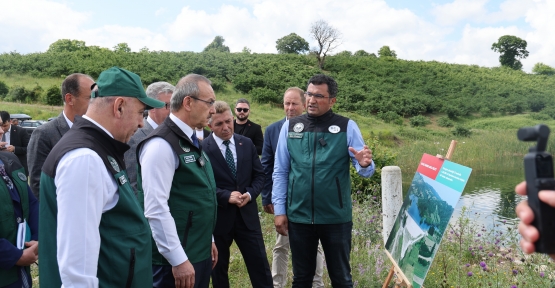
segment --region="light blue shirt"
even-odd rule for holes
[[[281,129],[275,155],[274,171],[272,177],[273,181],[272,194],[272,202],[274,206],[274,212],[276,216],[286,214],[286,203],[288,182],[290,167],[290,156],[287,145],[287,139],[289,123],[289,120],[286,120]],[[362,150],[365,144],[360,131],[357,125],[353,120],[349,120],[347,128],[347,145],[345,149],[352,147],[358,151]],[[369,166],[363,169],[354,157],[354,154],[349,151],[349,153],[353,167],[356,169],[357,173],[363,177],[369,177],[374,174],[375,166],[373,160]]]

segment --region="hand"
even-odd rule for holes
[[[521,220],[518,227],[519,231],[522,236],[520,243],[521,248],[524,252],[529,254],[535,252],[535,247],[534,243],[539,239],[539,232],[536,227],[532,226],[532,223],[534,219],[534,214],[532,210],[529,206],[527,201],[522,201],[517,205],[516,210],[516,214]],[[538,195],[539,199],[544,202],[553,207],[555,207],[555,191],[540,191]],[[526,195],[526,182],[522,182],[515,187],[515,192],[520,195]],[[555,254],[550,254],[551,258],[555,260]]]
[[[279,216],[275,216],[274,221],[275,226],[278,233],[284,236],[288,236],[288,220],[286,215],[277,215]]]
[[[7,147],[8,146],[9,146],[7,142],[0,142],[0,150],[1,150],[5,151]]]
[[[17,266],[28,266],[34,263],[38,260],[38,241],[31,241],[29,242],[25,242],[25,245],[27,248],[23,250],[22,256],[20,258],[16,263]]]
[[[274,208],[273,204],[270,204],[263,206],[264,213],[265,212],[269,214],[274,214]]]
[[[218,251],[216,246],[214,242],[212,242],[211,257],[212,255],[212,268],[213,270],[218,261]]]
[[[353,148],[354,147],[349,147],[349,151],[352,152],[355,158],[359,163],[361,167],[365,168],[371,165],[372,161],[372,152],[368,147],[367,145],[364,145],[362,150],[358,151]]]
[[[232,191],[230,197],[228,201],[230,204],[234,204],[237,205],[241,203],[242,202],[240,197],[241,197],[242,194],[240,192],[236,191]]]
[[[5,151],[12,152],[12,154],[15,150],[15,147],[12,145],[8,145],[4,146],[6,147]]]
[[[241,203],[236,205],[240,208],[241,208],[246,205],[246,204],[250,202],[250,197],[248,193],[245,193],[240,196],[241,202]]]
[[[177,266],[172,267],[172,273],[174,277],[175,281],[175,288],[193,288],[195,283],[195,271],[192,265],[189,260],[188,260]]]

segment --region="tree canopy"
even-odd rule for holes
[[[543,63],[540,62],[535,64],[532,70],[533,73],[541,75],[554,75],[555,73],[555,69]]]
[[[229,47],[223,44],[225,41],[225,39],[221,36],[216,36],[212,42],[207,46],[204,48],[203,52],[214,51],[222,52],[226,52],[229,53],[230,51]]]
[[[306,40],[295,33],[292,33],[288,35],[281,38],[276,41],[276,48],[279,54],[302,54],[309,51],[309,44]]]
[[[65,39],[61,39],[52,43],[47,51],[48,52],[73,52],[86,49],[87,48],[84,41],[76,40]]]
[[[391,47],[388,46],[383,46],[379,49],[378,53],[379,57],[388,57],[397,58],[397,55],[395,51],[389,48]]]
[[[127,53],[131,52],[131,48],[129,47],[127,43],[118,43],[117,45],[113,47],[114,51],[116,52],[120,52]]]
[[[527,42],[524,40],[518,37],[510,35],[504,35],[499,38],[497,42],[493,43],[491,48],[493,51],[501,53],[499,59],[501,66],[508,67],[515,70],[520,70],[522,67],[522,63],[518,59],[524,59],[529,56],[529,52],[526,50],[527,46]]]

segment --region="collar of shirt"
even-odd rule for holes
[[[62,111],[64,117],[70,129],[72,127],[73,123],[73,122],[68,119],[64,111]]]
[[[82,116],[82,117],[87,120],[91,122],[100,128],[107,133],[110,137],[114,138],[112,134],[102,126],[98,123],[89,117],[85,115]]]
[[[185,134],[190,139],[191,139],[194,132],[192,128],[185,123],[172,113],[170,113],[169,117]]]
[[[214,139],[218,147],[222,147],[223,144],[224,150],[225,152],[225,145],[223,143],[224,140],[220,138],[213,133],[212,134]],[[233,136],[229,139],[232,145],[235,146],[234,138]],[[231,146],[230,144],[230,148],[231,150]]]
[[[147,122],[150,124],[153,129],[155,129],[159,126],[158,125],[149,115],[147,118]]]

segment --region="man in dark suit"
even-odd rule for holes
[[[215,287],[229,287],[228,269],[230,256],[229,247],[235,241],[243,256],[251,282],[252,287],[272,287],[272,279],[264,244],[258,213],[256,198],[262,189],[265,176],[255,148],[250,139],[234,133],[233,117],[229,105],[222,101],[216,101],[215,106],[216,113],[212,115],[209,125],[213,132],[208,138],[203,141],[202,145],[212,164],[216,185],[216,191],[218,203],[217,218],[214,234],[214,240],[219,253],[219,260],[212,273],[212,282]]]
[[[144,127],[138,129],[128,142],[130,149],[125,154],[126,169],[130,183],[136,194],[137,188],[137,164],[136,149],[138,144],[143,140],[167,118],[170,112],[169,106],[170,98],[176,87],[166,82],[156,82],[149,85],[146,90],[146,93],[149,98],[154,98],[167,104],[163,107],[148,110],[148,116],[144,123]]]
[[[91,76],[85,74],[75,73],[66,77],[61,85],[61,94],[64,104],[63,112],[55,119],[36,128],[31,136],[27,146],[28,154],[28,158],[27,162],[29,168],[30,182],[31,189],[39,201],[40,179],[42,167],[49,153],[56,144],[71,127],[75,116],[81,116],[85,114],[88,107],[91,94],[91,86],[95,83]]]
[[[249,118],[250,112],[250,105],[247,99],[242,98],[237,100],[235,109],[236,119],[234,123],[234,130],[236,134],[242,135],[250,139],[253,143],[256,148],[257,154],[260,155],[262,154],[263,140],[263,135],[262,131],[261,126],[247,119]]]
[[[27,132],[22,128],[20,126],[12,125],[11,124],[10,114],[5,111],[0,111],[3,122],[1,123],[1,127],[4,132],[1,141],[0,145],[5,147],[4,151],[12,152],[16,155],[23,166],[25,171],[25,175],[29,175],[27,164],[27,146],[29,142],[29,136]]]

